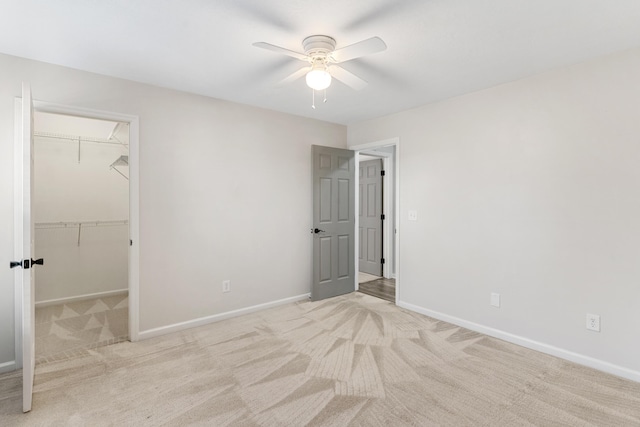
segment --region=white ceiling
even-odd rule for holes
[[[338,123],[347,124],[388,114],[499,84],[610,53],[640,46],[640,0],[260,0],[0,0],[0,52],[75,68]],[[374,36],[380,36],[388,46],[387,51],[345,63],[343,67],[368,81],[369,85],[361,91],[355,91],[334,80],[328,91],[328,102],[311,110],[311,92],[302,79],[283,87],[275,87],[276,83],[302,65],[298,60],[253,47],[252,42],[263,41],[301,52],[301,39],[314,34],[326,34],[336,39],[338,48]]]

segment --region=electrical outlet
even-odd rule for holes
[[[222,292],[230,292],[230,280],[226,280],[222,282]]]
[[[600,317],[599,315],[591,314],[587,314],[586,317],[586,328],[593,331],[600,332]]]
[[[495,307],[500,307],[500,294],[496,293],[491,293],[490,304]]]

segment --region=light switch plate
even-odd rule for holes
[[[408,220],[411,221],[417,221],[417,210],[409,210],[408,213]]]
[[[496,293],[491,293],[491,295],[490,304],[495,307],[500,307],[500,294]]]

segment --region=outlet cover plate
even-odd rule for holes
[[[225,292],[230,292],[230,280],[226,280],[222,282],[222,292],[227,293]]]
[[[591,314],[587,314],[586,317],[586,328],[591,331],[600,332],[600,317],[599,315]]]

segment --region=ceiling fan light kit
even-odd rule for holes
[[[327,70],[326,65],[322,64],[317,66],[315,64],[312,68],[306,75],[306,82],[308,86],[312,89],[317,90],[325,90],[330,86],[332,78],[331,74]]]
[[[368,83],[336,64],[351,60],[366,55],[386,50],[386,45],[378,36],[335,50],[336,42],[332,37],[324,35],[314,35],[305,38],[302,43],[304,54],[264,42],[253,43],[254,46],[284,54],[311,64],[296,71],[281,81],[281,83],[289,83],[305,75],[306,84],[313,90],[313,98],[312,108],[315,108],[315,90],[325,90],[324,102],[326,102],[326,89],[331,85],[332,77],[357,90],[364,88]]]

